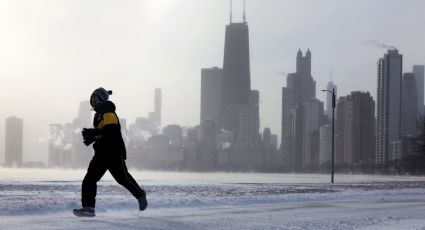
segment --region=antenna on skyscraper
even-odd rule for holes
[[[330,72],[330,79],[332,83],[333,81],[333,71],[331,67]]]
[[[246,0],[244,0],[243,3],[243,23],[246,23]]]
[[[230,23],[232,23],[232,0],[230,0]]]

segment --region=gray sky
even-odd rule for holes
[[[93,89],[102,86],[115,92],[111,98],[117,105],[119,115],[133,124],[135,117],[146,116],[153,108],[153,89],[159,87],[163,89],[163,124],[198,125],[200,102],[200,71],[201,67],[222,66],[224,43],[224,29],[229,20],[229,0],[151,0],[129,1],[87,0],[45,0],[41,1],[23,0],[0,0],[0,106],[0,154],[4,152],[4,118],[14,115],[24,118],[24,160],[47,160],[47,142],[48,124],[69,122],[76,117],[79,102],[88,99]],[[262,128],[270,126],[274,133],[280,134],[281,104],[281,87],[285,85],[285,80],[279,72],[294,72],[296,51],[300,48],[305,52],[309,47],[312,53],[312,74],[317,83],[317,96],[323,100],[325,95],[318,90],[326,87],[332,68],[334,81],[338,86],[339,95],[345,95],[354,90],[370,91],[375,98],[376,92],[376,61],[387,51],[365,43],[369,41],[376,41],[397,47],[404,56],[404,72],[410,71],[412,64],[425,64],[425,1],[414,0],[247,0],[247,19],[250,29],[252,88],[260,90],[261,104],[260,112]],[[242,1],[234,0],[234,21],[241,20]]]

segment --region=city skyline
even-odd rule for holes
[[[152,88],[163,88],[163,123],[193,126],[199,123],[199,104],[200,66],[221,66],[224,40],[224,27],[228,22],[228,1],[207,1],[203,4],[193,1],[173,1],[167,5],[162,1],[142,1],[135,6],[130,3],[105,3],[104,7],[93,11],[96,1],[90,3],[76,2],[71,4],[60,1],[54,3],[49,10],[45,8],[46,2],[33,3],[21,1],[2,1],[2,19],[0,25],[6,35],[0,39],[1,59],[0,76],[4,81],[1,100],[4,107],[0,114],[1,121],[12,114],[25,119],[25,145],[33,148],[24,148],[24,156],[32,160],[46,160],[48,123],[64,123],[74,118],[77,113],[74,105],[88,98],[93,89],[102,85],[115,91],[111,99],[118,103],[121,116],[132,121],[152,108]],[[268,1],[262,3],[247,1],[247,19],[250,25],[251,64],[252,88],[260,90],[260,130],[270,126],[272,133],[280,133],[280,111],[274,111],[280,103],[280,89],[284,84],[284,79],[279,73],[293,71],[293,54],[298,48],[314,50],[315,59],[312,63],[313,74],[317,83],[317,90],[325,89],[331,68],[334,74],[334,81],[338,86],[339,95],[346,95],[355,90],[369,91],[376,100],[376,61],[386,50],[374,47],[369,41],[373,40],[394,45],[405,55],[404,72],[411,69],[413,64],[423,64],[425,60],[423,42],[425,33],[422,28],[414,26],[425,20],[413,13],[424,5],[420,0],[407,3],[389,1],[385,14],[375,10],[379,2],[354,1],[343,4],[336,1],[312,2],[292,2]],[[384,17],[391,12],[408,13],[406,17],[381,22],[379,18]],[[234,1],[234,21],[242,21],[241,1]],[[164,35],[171,31],[177,35],[172,42]],[[185,82],[184,92],[178,92],[174,87]],[[179,107],[187,108],[185,113],[175,113]],[[364,20],[354,17],[364,10]],[[326,95],[317,92],[317,97],[323,101]],[[141,106],[134,106],[134,98],[138,98]],[[0,129],[0,140],[4,140],[4,129]],[[150,7],[156,10],[142,16]],[[343,20],[338,22],[332,19],[342,16]],[[194,9],[198,9],[191,15],[183,16]],[[296,17],[301,13],[312,17]],[[324,33],[319,32],[316,28],[324,28]],[[350,23],[355,23],[355,27],[346,27]],[[334,13],[324,17],[323,12]],[[345,35],[353,33],[353,39]]]

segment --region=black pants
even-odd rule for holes
[[[115,156],[106,158],[105,156],[101,157],[97,157],[96,154],[91,161],[86,174],[83,181],[82,186],[82,207],[95,207],[95,200],[97,189],[97,183],[102,177],[105,173],[108,170],[116,181],[121,185],[125,187],[135,198],[138,198],[146,195],[145,191],[142,189],[140,187],[134,179],[129,173],[126,166],[124,159],[120,156]]]

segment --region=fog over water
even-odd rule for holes
[[[330,175],[326,174],[316,174],[260,173],[228,173],[224,172],[206,173],[182,172],[139,171],[130,169],[131,174],[141,185],[160,184],[175,185],[190,184],[215,184],[226,183],[269,184],[301,184],[305,183],[310,184],[329,184],[330,180]],[[86,173],[84,169],[79,170],[61,169],[36,169],[26,168],[22,169],[0,168],[0,181],[11,182],[56,182],[60,181],[81,183],[81,179]],[[370,175],[360,175],[336,174],[335,179],[335,183],[339,184],[348,183],[352,183],[391,182],[402,181],[406,182],[411,181],[424,181],[425,177],[418,176]],[[108,171],[102,179],[102,182],[106,182],[116,184],[116,183]]]
[[[47,161],[48,124],[71,122],[77,115],[79,102],[88,99],[93,89],[102,86],[115,92],[111,98],[118,106],[118,115],[132,123],[136,117],[146,116],[153,107],[154,88],[163,88],[163,124],[180,124],[184,126],[193,126],[199,124],[200,90],[200,74],[203,67],[222,66],[225,26],[229,21],[229,0],[155,0],[123,1],[85,0],[71,1],[59,0],[53,1],[5,0],[0,2],[0,92],[0,162],[3,162],[5,117],[15,115],[24,119],[24,161]],[[346,0],[301,0],[268,0],[260,1],[248,0],[246,8],[250,35],[250,49],[252,88],[260,90],[260,118],[261,128],[270,127],[272,132],[280,135],[281,115],[281,87],[285,85],[285,78],[280,74],[294,72],[296,53],[299,47],[305,52],[309,47],[312,53],[312,74],[317,83],[317,97],[323,101],[325,95],[320,92],[330,79],[331,70],[340,95],[345,95],[354,90],[370,91],[374,98],[376,94],[376,62],[387,51],[375,45],[380,44],[397,47],[402,55],[404,72],[409,72],[413,64],[425,64],[425,19],[423,12],[425,1],[419,0],[400,1],[396,0]],[[234,0],[234,21],[242,20],[242,1]]]

